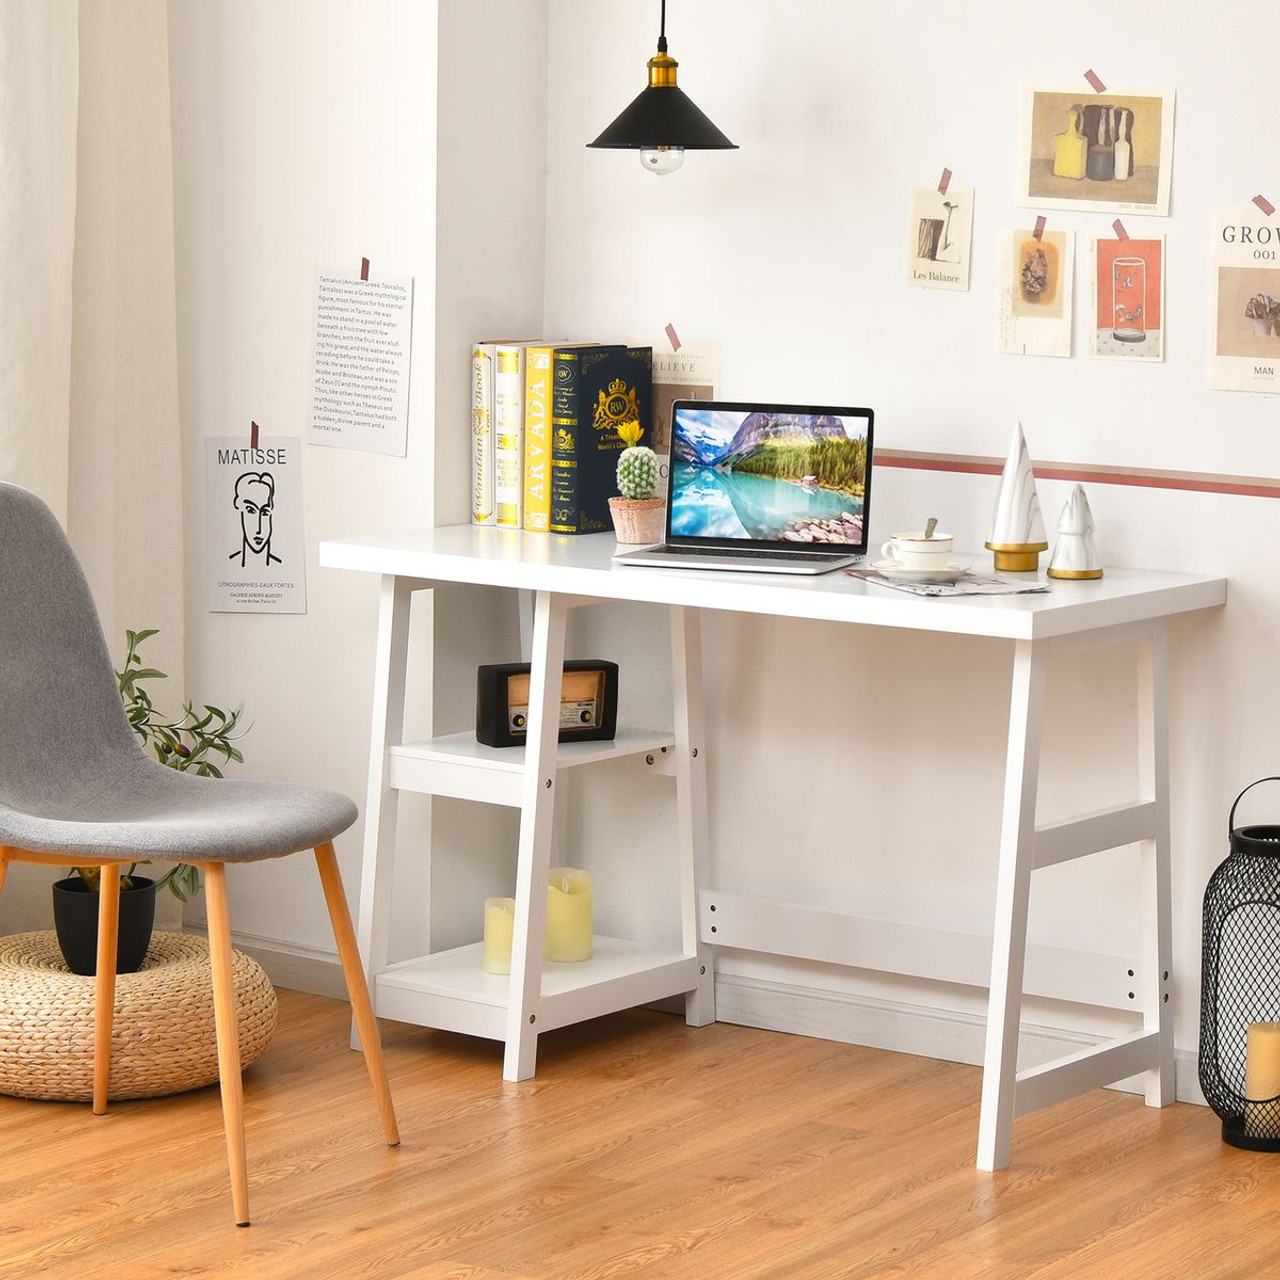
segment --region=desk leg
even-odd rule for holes
[[[698,890],[708,885],[708,822],[706,792],[706,743],[703,720],[700,613],[694,609],[674,606],[671,610],[673,658],[673,689],[676,748],[677,828],[681,892],[682,945],[685,955],[698,954],[699,972],[697,987],[686,994],[686,1022],[695,1027],[715,1022],[714,968],[712,948],[699,941]]]
[[[991,1171],[1009,1164],[1015,1103],[1017,1061],[1030,880],[1033,866],[1036,802],[1047,657],[1046,646],[1018,640],[1014,656],[1003,810],[977,1160],[978,1168]]]
[[[371,997],[376,1010],[376,977],[388,964],[391,899],[399,794],[389,785],[390,747],[402,742],[412,588],[408,582],[389,574],[382,577],[375,669],[369,776],[364,818],[365,826],[357,936]],[[350,1036],[352,1049],[360,1049],[360,1037],[353,1021]]]
[[[528,724],[522,798],[511,967],[509,986],[503,1077],[511,1081],[527,1079],[534,1075],[540,1005],[547,890],[556,790],[556,761],[559,730],[559,697],[562,680],[568,600],[563,596],[539,591],[535,597]]]
[[[1146,1072],[1145,1097],[1148,1106],[1164,1107],[1175,1101],[1175,1066],[1171,1001],[1172,937],[1166,626],[1163,618],[1153,621],[1150,639],[1139,649],[1138,689],[1140,796],[1156,801],[1155,837],[1141,843],[1144,888],[1143,1001],[1144,1030],[1159,1032],[1158,1066]]]

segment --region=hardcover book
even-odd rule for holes
[[[473,345],[471,376],[471,521],[478,526],[495,524],[494,433],[493,429],[495,360],[496,342],[481,342]]]
[[[612,528],[607,499],[617,494],[616,467],[619,452],[625,447],[617,431],[623,423],[638,420],[647,438],[652,428],[652,348],[617,344],[576,349],[560,347],[553,350],[551,362],[551,422],[550,531],[560,533],[594,533]]]

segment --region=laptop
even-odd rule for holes
[[[859,562],[867,550],[873,423],[872,409],[677,399],[671,408],[671,443],[665,542],[657,546],[619,552],[612,558],[616,564],[797,574],[820,574]]]

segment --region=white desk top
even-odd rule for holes
[[[609,599],[1015,639],[1039,639],[1222,605],[1226,599],[1225,578],[1108,568],[1100,581],[1047,580],[1051,590],[1046,594],[988,597],[926,598],[836,572],[814,577],[620,566],[610,563],[617,544],[612,533],[581,536],[548,535],[466,525],[321,542],[320,566],[434,581],[505,587]],[[975,566],[990,568],[989,557],[973,558]]]

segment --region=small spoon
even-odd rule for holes
[[[932,516],[928,518],[925,528],[924,535],[925,540],[931,539],[938,524],[938,519]]]

